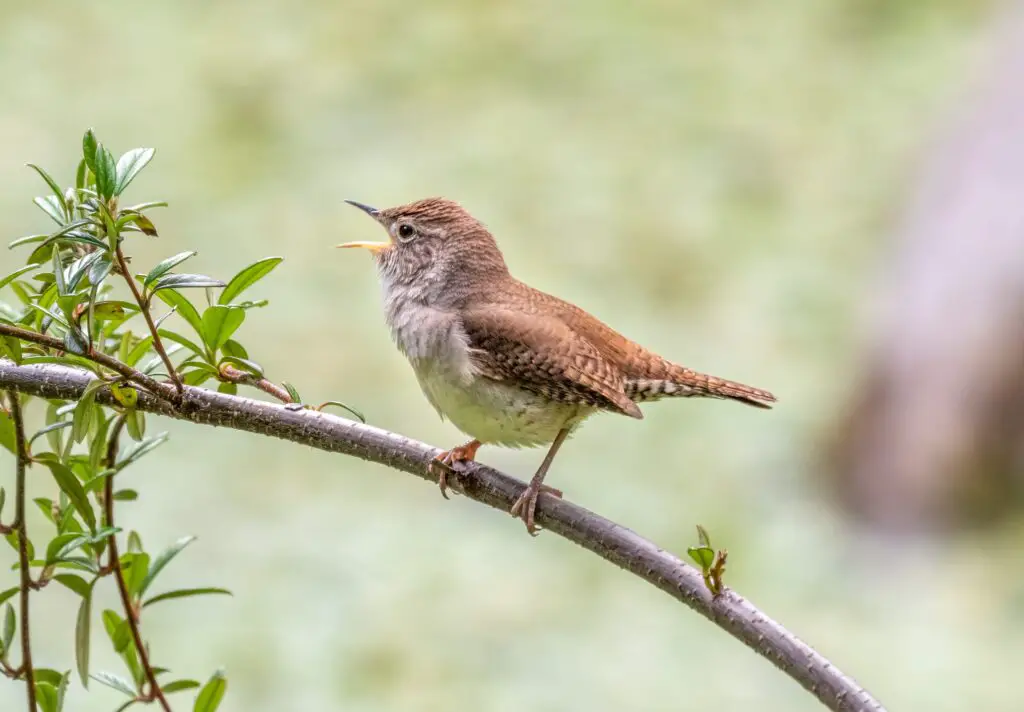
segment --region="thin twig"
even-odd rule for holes
[[[119,556],[116,534],[112,533],[108,538],[109,560],[108,566],[114,573],[121,600],[142,668],[150,687],[149,696],[158,701],[165,712],[172,711],[157,680],[141,635],[137,612],[129,594]],[[114,468],[119,447],[119,437],[125,421],[123,416],[119,416],[112,427],[106,457],[106,466],[110,469]],[[114,528],[114,499],[113,480],[114,474],[110,474],[105,479],[103,500],[105,526]]]
[[[179,376],[164,347],[156,326],[151,315],[148,301],[143,298],[135,281],[132,277],[119,243],[115,250],[115,254],[119,269],[128,285],[144,317],[153,339],[152,344],[162,361],[178,393],[182,393],[183,385]]]
[[[112,357],[92,349],[89,354],[84,355],[85,358],[113,371],[130,381],[145,388],[154,394],[176,403],[180,402],[181,396],[175,389],[152,378]],[[61,351],[65,349],[64,343],[59,339],[9,324],[0,322],[0,334],[14,337],[24,341],[34,343]]]
[[[568,501],[541,496],[536,515],[537,522],[548,531],[573,542],[641,578],[679,600],[770,661],[835,712],[884,712],[883,706],[851,678],[841,672],[832,663],[728,587],[717,598],[706,588],[700,571],[627,528]],[[283,439],[324,450],[359,457],[436,482],[436,473],[428,465],[440,451],[427,445],[381,429],[324,413],[187,387],[184,394],[192,407],[185,410],[142,392],[136,405],[141,410],[202,424],[221,426]],[[94,376],[82,370],[47,364],[20,366],[0,358],[0,386],[40,397],[76,400]],[[524,483],[486,466],[472,462],[457,475],[457,483],[468,498],[507,512],[525,488]],[[96,396],[99,403],[111,404],[113,396],[101,390]]]
[[[251,385],[285,403],[294,403],[293,399],[287,390],[268,380],[243,371],[225,363],[219,369],[221,377],[232,383]]]
[[[19,393],[11,389],[8,393],[16,443],[16,467],[15,518],[12,528],[17,531],[20,581],[20,607],[22,662],[20,670],[26,680],[28,706],[29,712],[36,712],[36,701],[35,677],[31,654],[30,613],[29,597],[32,586],[28,549],[27,517],[25,511],[26,489],[26,470],[29,460]]]

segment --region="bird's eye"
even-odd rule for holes
[[[415,229],[409,224],[400,224],[397,230],[398,237],[404,242],[410,241],[415,235]]]

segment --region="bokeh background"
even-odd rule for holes
[[[367,256],[332,250],[338,241],[377,238],[376,227],[342,198],[388,206],[435,194],[458,199],[495,231],[516,276],[583,306],[642,343],[693,367],[774,390],[781,402],[770,414],[721,402],[664,402],[647,408],[644,422],[609,416],[594,419],[561,454],[550,479],[571,498],[679,552],[694,543],[697,522],[730,551],[728,582],[855,677],[894,710],[1018,710],[1024,698],[1015,677],[1024,663],[1023,519],[1012,513],[926,535],[897,536],[845,502],[833,451],[857,395],[880,281],[923,158],[986,65],[1001,5],[981,0],[568,3],[242,2],[65,3],[0,0],[0,233],[5,240],[46,229],[47,219],[30,204],[42,186],[23,163],[36,161],[69,182],[84,129],[91,126],[116,153],[138,145],[156,146],[156,159],[129,191],[131,200],[167,199],[172,207],[153,214],[162,236],[129,245],[137,266],[185,249],[199,249],[193,269],[222,277],[265,255],[286,260],[254,293],[271,304],[250,314],[240,335],[272,379],[292,381],[309,401],[344,399],[378,425],[446,447],[463,436],[435,416],[384,328],[375,273]],[[761,658],[652,587],[550,535],[530,540],[515,521],[383,467],[244,434],[166,421],[171,442],[124,476],[143,496],[118,515],[156,549],[187,533],[200,538],[163,576],[163,585],[227,585],[236,596],[166,604],[145,617],[155,662],[196,678],[224,665],[231,680],[224,710],[815,710],[819,704]],[[37,664],[72,668],[74,597],[52,587],[33,600]],[[525,478],[543,453],[485,449],[481,460]],[[113,710],[119,694],[100,686],[85,695],[76,685],[71,710]],[[22,685],[0,682],[0,709],[21,709]],[[122,671],[99,643],[92,668]],[[0,252],[2,270],[12,269],[24,256]]]

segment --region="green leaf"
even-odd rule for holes
[[[246,349],[238,342],[232,339],[228,339],[223,343],[221,350],[224,355],[236,358],[249,360],[249,355]]]
[[[60,451],[63,446],[59,435],[55,432],[64,428],[73,426],[72,422],[63,421],[50,424],[39,430],[29,439],[28,444],[30,449],[33,442],[41,436],[46,435],[49,441],[51,448],[56,451]]]
[[[43,169],[37,165],[30,163],[26,165],[36,171],[39,175],[48,185],[55,195],[63,201],[63,191],[53,178]]]
[[[9,601],[4,606],[4,619],[2,635],[0,635],[0,642],[2,642],[0,649],[6,651],[10,650],[11,642],[13,641],[16,628],[16,619],[14,609]]]
[[[16,552],[19,550],[19,535],[17,531],[12,531],[3,537]],[[34,551],[34,547],[30,539],[26,539],[26,547],[29,559],[32,560],[35,558]]]
[[[45,461],[46,466],[50,469],[59,487],[69,498],[73,505],[89,526],[90,530],[94,530],[96,523],[94,511],[80,482],[73,472],[61,462],[53,461]]]
[[[5,602],[20,592],[20,586],[14,586],[8,589],[7,589],[0,593],[0,604]]]
[[[102,379],[96,378],[88,383],[74,409],[72,437],[76,443],[82,442],[88,434],[92,421],[96,396],[99,390],[107,384]]]
[[[63,225],[65,220],[64,205],[63,200],[53,195],[48,195],[34,198],[33,202],[45,213],[58,224]]]
[[[118,160],[116,166],[116,183],[114,191],[114,195],[120,195],[136,176],[151,160],[155,151],[151,148],[136,148],[125,153]]]
[[[137,694],[135,688],[126,680],[114,674],[103,672],[90,674],[91,678],[102,684],[112,688],[134,698]]]
[[[64,272],[58,250],[54,250],[52,255],[53,273],[55,278],[55,282],[57,286],[58,294],[62,296],[68,294],[64,278]]]
[[[189,251],[176,254],[162,261],[152,268],[143,281],[143,286],[148,288],[151,284],[182,262],[198,254],[196,251]]]
[[[200,683],[198,681],[187,679],[182,679],[180,680],[176,680],[161,686],[162,691],[166,694],[171,694],[177,692],[200,687]]]
[[[227,682],[223,671],[218,670],[202,688],[197,697],[193,708],[193,712],[215,712],[219,705],[226,691]]]
[[[345,404],[342,402],[334,400],[329,400],[319,406],[317,409],[321,411],[328,406],[334,406],[342,408],[356,417],[360,421],[364,423],[366,422],[365,418],[362,413]]]
[[[134,501],[138,499],[138,492],[135,490],[126,488],[126,489],[119,490],[114,493],[114,501]]]
[[[245,319],[245,311],[237,307],[231,307],[220,305],[215,305],[207,308],[203,315],[203,340],[212,353],[216,353],[224,342],[238,329]]]
[[[118,224],[130,230],[129,226],[134,225],[137,230],[149,236],[158,236],[158,233],[153,222],[146,215],[132,211],[124,211],[118,222]]]
[[[90,647],[91,619],[91,600],[92,586],[90,585],[87,592],[82,597],[76,621],[75,638],[75,651],[76,665],[83,687],[88,688]],[[72,576],[68,573],[63,576]]]
[[[145,431],[145,418],[144,413],[135,409],[130,409],[125,415],[125,424],[128,433],[133,440],[140,441],[143,439]]]
[[[76,354],[83,355],[88,354],[90,346],[85,336],[77,326],[70,326],[65,334],[64,341],[64,347],[66,351]]]
[[[137,592],[139,596],[143,595],[166,565],[186,547],[197,538],[194,536],[186,536],[177,541],[158,555],[149,568],[148,573],[142,581]]]
[[[30,235],[19,238],[9,243],[8,249],[12,249],[21,245],[34,243],[38,242],[42,242],[48,238],[49,234],[38,234],[34,235]]]
[[[288,392],[294,403],[302,403],[302,401],[298,391],[293,385],[287,382],[282,382],[281,384],[286,390]]]
[[[174,309],[195,331],[197,335],[202,336],[203,332],[202,321],[198,312],[188,299],[179,292],[173,289],[167,289],[158,293],[159,298]]]
[[[224,595],[233,595],[228,589],[217,587],[201,587],[173,590],[157,595],[144,602],[143,606],[144,608],[161,601],[176,599],[181,598],[215,594]]]
[[[220,382],[217,388],[217,392],[229,395],[237,395],[238,391],[237,383],[229,382]]]
[[[66,271],[66,288],[69,293],[75,292],[82,280],[89,272],[96,261],[105,258],[104,253],[97,250],[80,257],[70,264]]]
[[[709,570],[714,562],[715,554],[714,550],[706,546],[690,547],[686,550],[691,558],[705,571]]]
[[[45,562],[47,564],[54,563],[88,542],[89,537],[80,533],[72,532],[55,536],[49,543],[47,547]]]
[[[221,287],[225,286],[222,281],[204,275],[192,274],[173,274],[167,275],[157,280],[152,289],[153,293],[166,289]]]
[[[132,409],[136,406],[138,399],[138,391],[130,385],[117,383],[112,383],[110,386],[111,392],[114,397],[120,404],[126,408]]]
[[[701,547],[711,547],[710,537],[704,527],[697,523],[696,527],[698,535],[698,540]]]
[[[90,127],[83,136],[83,158],[88,169],[95,175],[97,171],[96,163],[95,159],[98,146],[98,142],[92,129]]]
[[[149,202],[142,203],[125,208],[126,211],[140,212],[158,207],[167,207],[168,203],[165,201],[151,201]]]
[[[147,553],[141,552],[139,553],[130,553],[124,554],[121,558],[122,567],[128,567],[125,569],[126,577],[126,585],[133,598],[138,598],[141,594],[142,588],[147,580],[150,568],[150,557]]]
[[[48,682],[35,682],[36,696],[36,700],[41,712],[57,712],[57,699],[58,697],[56,687]]]
[[[134,366],[149,350],[153,341],[152,334],[142,339],[133,347],[127,352],[122,360],[129,366]]]
[[[81,159],[76,170],[75,187],[77,191],[80,191],[86,187],[87,171],[88,167],[84,159]]]
[[[182,373],[182,380],[185,385],[194,386],[200,386],[214,376],[207,370],[198,368]]]
[[[98,286],[106,278],[112,269],[112,261],[105,255],[92,264],[89,273],[89,279],[91,285]]]
[[[97,144],[95,155],[95,167],[94,171],[96,176],[97,191],[104,200],[108,200],[115,194],[115,190],[117,183],[117,170],[115,161],[110,151],[101,144]]]
[[[254,263],[240,270],[230,281],[220,296],[218,303],[222,305],[230,304],[235,298],[258,281],[270,273],[284,259],[281,257],[268,257]]]
[[[157,333],[162,337],[175,342],[188,349],[199,356],[204,357],[205,353],[201,347],[189,339],[175,332],[161,329]]]
[[[20,276],[36,269],[41,265],[38,264],[30,264],[20,268],[0,279],[0,288],[2,288]]]
[[[16,433],[11,414],[4,410],[0,409],[0,444],[13,454],[17,454],[16,447]]]
[[[58,574],[53,578],[70,590],[82,597],[91,596],[92,585],[83,578],[75,574],[63,573],[65,574]]]
[[[129,448],[123,458],[118,462],[117,467],[118,471],[131,464],[161,445],[168,440],[168,433],[164,431],[151,438],[145,439]]]
[[[105,629],[116,652],[120,654],[129,648],[133,643],[130,629],[126,621],[119,614],[112,610],[108,609],[103,612],[102,617]]]

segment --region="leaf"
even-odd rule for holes
[[[144,413],[135,409],[130,409],[125,416],[125,424],[128,433],[133,440],[140,441],[143,439],[145,431],[145,418]]]
[[[205,356],[205,352],[199,345],[187,338],[175,332],[161,329],[157,331],[161,337],[175,342],[188,349],[201,357]]]
[[[12,417],[10,413],[0,409],[0,444],[13,454],[17,454],[16,447],[16,432],[13,423]]]
[[[34,198],[33,202],[45,213],[58,224],[63,225],[65,220],[64,205],[62,200],[52,195],[48,195]]]
[[[161,207],[167,207],[169,204],[165,201],[150,201],[125,208],[126,211],[141,212],[152,208]]]
[[[66,271],[66,288],[69,293],[75,292],[82,280],[89,272],[96,261],[104,258],[105,254],[97,250],[81,257],[70,264]]]
[[[116,184],[114,190],[114,195],[120,195],[137,175],[151,160],[155,152],[153,148],[136,148],[125,153],[118,160],[116,166]]]
[[[46,466],[50,469],[60,489],[67,494],[71,502],[89,526],[90,530],[94,530],[96,523],[94,511],[89,502],[86,494],[79,480],[69,468],[59,461],[45,461]]]
[[[83,578],[75,574],[68,574],[58,574],[53,578],[70,590],[82,597],[91,596],[92,585]]]
[[[198,681],[187,679],[182,679],[180,680],[176,680],[161,686],[162,691],[166,694],[171,694],[177,692],[200,687],[200,683]]]
[[[283,257],[269,257],[258,261],[240,270],[229,282],[220,296],[218,303],[222,305],[230,304],[237,296],[267,275],[279,264],[283,261]]]
[[[93,680],[119,691],[133,698],[137,695],[136,691],[128,681],[114,674],[103,672],[99,672],[89,675]]]
[[[95,175],[97,172],[95,160],[98,144],[96,137],[92,129],[90,127],[83,136],[83,158],[86,165],[91,172]]]
[[[95,158],[95,166],[94,170],[96,177],[97,192],[104,200],[108,200],[115,194],[115,190],[117,183],[117,169],[113,156],[109,150],[101,144],[99,142],[96,147]]]
[[[128,366],[134,366],[149,350],[153,341],[152,335],[143,338],[125,354],[122,359]]]
[[[118,462],[117,467],[118,471],[139,459],[167,441],[168,437],[168,433],[164,431],[151,438],[145,439],[129,448],[122,460]]]
[[[84,356],[89,352],[90,344],[86,341],[86,337],[77,326],[70,326],[65,334],[64,341],[64,347],[66,351]]]
[[[88,688],[90,647],[91,619],[91,601],[92,585],[82,597],[76,621],[75,636],[75,651],[76,665],[83,687]]]
[[[217,388],[217,392],[220,393],[230,395],[237,395],[238,391],[237,383],[229,382],[221,382]]]
[[[14,609],[9,601],[4,606],[4,618],[2,635],[0,635],[0,642],[2,642],[0,649],[6,651],[10,650],[11,642],[13,641],[16,628],[16,619]]]
[[[47,234],[37,234],[35,235],[30,235],[19,238],[9,243],[8,248],[9,250],[24,244],[29,244],[46,240],[49,235]]]
[[[41,681],[35,683],[36,698],[37,704],[42,712],[57,712],[57,699],[58,697],[56,687],[50,683]]]
[[[153,293],[166,289],[171,288],[179,289],[184,288],[193,288],[222,287],[226,285],[221,281],[204,275],[192,274],[173,274],[167,275],[158,280],[153,286]]]
[[[84,159],[80,159],[76,172],[75,185],[76,190],[80,191],[86,187],[86,180],[88,167]]]
[[[108,276],[113,266],[111,261],[105,254],[92,264],[89,273],[89,279],[91,285],[98,286]]]
[[[48,564],[54,563],[88,542],[89,537],[80,533],[72,532],[59,535],[50,541],[47,547],[45,563]]]
[[[292,399],[294,403],[302,403],[302,401],[298,391],[293,385],[288,382],[282,382],[281,385],[285,388],[289,395]]]
[[[714,550],[706,546],[690,547],[686,550],[691,558],[705,571],[709,570],[714,561],[715,555]]]
[[[30,264],[20,268],[0,279],[0,288],[2,288],[20,276],[25,274],[39,267],[39,264]]]
[[[174,309],[195,331],[197,335],[202,336],[203,330],[201,317],[196,309],[187,298],[172,288],[158,293],[159,298]]]
[[[76,443],[82,442],[88,434],[92,419],[96,397],[98,390],[107,384],[101,379],[97,378],[88,383],[74,409],[72,437]]]
[[[7,589],[0,593],[0,604],[5,602],[20,592],[20,586],[14,586],[8,589]]]
[[[110,385],[111,392],[115,399],[123,406],[130,409],[136,406],[138,399],[138,391],[133,387],[129,385],[116,383]]]
[[[147,580],[150,568],[150,555],[141,551],[140,553],[130,553],[124,554],[121,558],[122,566],[127,565],[126,571],[126,585],[133,598],[138,598],[141,594],[141,589]]]
[[[223,355],[241,359],[249,359],[249,355],[246,349],[238,342],[232,339],[228,339],[224,343],[221,350]]]
[[[140,213],[133,212],[125,215],[122,219],[125,225],[133,224],[137,229],[147,235],[153,237],[158,236],[158,232],[153,222],[146,216]]]
[[[177,541],[158,555],[150,567],[147,575],[141,583],[141,587],[137,591],[139,596],[143,595],[165,566],[186,547],[197,538],[194,536],[186,536]]]
[[[219,705],[226,691],[227,683],[223,671],[217,670],[203,688],[202,688],[197,697],[193,708],[193,712],[215,712]]]
[[[703,526],[697,523],[696,527],[698,535],[698,539],[700,546],[705,547],[711,547],[711,544],[709,536],[707,532]]]
[[[163,260],[150,270],[144,279],[143,286],[148,288],[151,284],[182,262],[198,254],[196,251],[189,251],[179,253]]]
[[[113,610],[108,609],[103,612],[102,617],[105,629],[116,652],[120,654],[129,648],[133,643],[130,629],[125,619]]]
[[[365,418],[362,413],[339,401],[333,400],[329,400],[319,406],[317,410],[321,411],[328,406],[334,406],[342,408],[356,417],[360,421],[364,423],[366,422]]]
[[[138,492],[134,489],[125,489],[119,490],[114,493],[114,501],[134,501],[138,499]]]
[[[228,589],[217,587],[201,587],[199,588],[193,588],[173,590],[155,596],[144,602],[143,608],[162,601],[195,596],[216,594],[225,595],[233,595]]]
[[[220,305],[215,305],[207,308],[203,315],[203,340],[212,353],[216,353],[224,342],[238,329],[245,319],[245,311],[237,307],[231,307]]]
[[[53,178],[43,169],[35,164],[29,163],[26,165],[36,171],[39,175],[48,185],[55,195],[63,201],[63,191]]]

